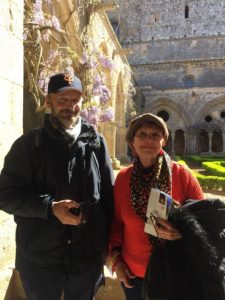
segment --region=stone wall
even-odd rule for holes
[[[23,23],[23,0],[10,0],[8,1],[2,1],[0,7],[0,66],[1,64],[0,73],[1,99],[0,122],[0,168],[2,168],[4,158],[12,143],[22,132],[22,125],[23,117],[22,113],[23,109],[23,43],[22,39]],[[14,255],[14,242],[15,238],[14,235],[15,227],[12,216],[10,216],[0,211],[0,270]]]
[[[168,150],[173,153],[179,148],[176,144],[181,144],[180,136],[182,140],[183,149],[178,153],[201,153],[199,142],[202,131],[206,132],[213,145],[211,150],[210,146],[208,152],[216,151],[225,153],[225,90],[224,86],[225,70],[225,21],[223,17],[225,10],[225,0],[220,1],[212,0],[200,0],[196,1],[176,0],[172,1],[164,0],[155,1],[143,0],[139,1],[131,0],[120,0],[120,15],[112,14],[111,19],[114,24],[118,24],[118,30],[120,42],[133,50],[133,55],[128,58],[132,67],[140,96],[138,100],[139,112],[151,112],[164,115],[171,134],[170,146]]]
[[[139,1],[131,0],[119,0],[120,8],[120,42],[129,42],[157,40],[195,36],[207,36],[225,34],[225,22],[224,18],[225,8],[225,1],[209,0],[196,0],[192,1],[180,0],[161,0],[155,1],[143,0]],[[188,6],[188,18],[185,18],[185,6]]]

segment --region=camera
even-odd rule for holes
[[[79,216],[79,215],[81,212],[81,207],[76,208],[74,207],[70,208],[69,209],[69,210],[73,215],[78,216]]]

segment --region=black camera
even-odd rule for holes
[[[74,207],[70,208],[69,209],[69,210],[73,215],[78,216],[81,212],[81,207],[76,208]]]

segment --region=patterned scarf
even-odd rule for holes
[[[68,146],[71,146],[75,143],[77,136],[75,135],[71,132],[71,133],[67,130],[66,130],[59,120],[51,114],[46,114],[45,119],[45,128],[50,135],[55,138],[59,140],[63,140]],[[73,126],[73,128],[76,126],[79,120],[79,117],[77,121]]]
[[[144,168],[141,163],[138,157],[134,159],[133,166],[134,166],[131,175],[130,183],[131,195],[131,201],[132,207],[135,213],[146,223],[146,214],[147,206],[151,188],[157,188],[164,192],[171,194],[172,181],[171,170],[171,160],[169,156],[165,151],[161,151],[158,157],[156,164],[151,168]]]

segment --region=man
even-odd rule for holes
[[[0,208],[6,212],[13,215],[17,224],[16,239],[16,268],[20,274],[28,300],[59,300],[63,290],[65,300],[88,300],[93,299],[97,282],[99,282],[107,248],[108,232],[113,212],[113,194],[112,190],[114,181],[110,160],[104,138],[96,132],[92,126],[80,117],[82,101],[82,85],[80,79],[61,73],[50,78],[46,100],[46,105],[51,114],[46,114],[43,128],[34,129],[17,139],[5,159],[5,163],[0,178]]]

